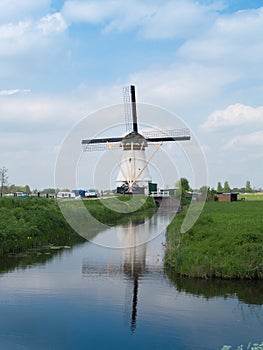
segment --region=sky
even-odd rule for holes
[[[120,132],[116,125],[123,127],[120,114],[101,113],[105,108],[111,112],[113,107],[122,103],[122,88],[131,84],[135,84],[138,103],[155,106],[175,116],[174,122],[160,116],[145,124],[161,127],[177,128],[178,117],[190,130],[193,139],[203,153],[207,170],[203,185],[217,187],[218,182],[228,181],[231,187],[244,187],[248,179],[254,188],[263,188],[263,68],[263,0],[248,1],[242,0],[219,1],[209,0],[143,0],[98,0],[94,1],[68,0],[0,0],[0,166],[8,168],[9,184],[29,185],[31,189],[41,189],[55,186],[56,163],[64,143],[71,131],[82,127],[78,147],[81,155],[81,137],[92,137],[102,131],[114,136]],[[80,185],[88,188],[93,187],[92,178],[98,157],[109,157],[87,152],[80,163]],[[164,186],[174,186],[178,176],[194,180],[190,170],[198,171],[198,160],[193,167],[194,152],[187,167],[178,158],[177,173],[170,172]],[[166,153],[172,159],[178,157],[172,146],[165,146]],[[142,115],[138,110],[139,121],[151,120],[151,116]],[[98,184],[102,189],[110,186],[108,180],[104,183],[102,179]],[[161,165],[158,171],[165,174],[166,166]],[[99,176],[106,176],[101,169]]]

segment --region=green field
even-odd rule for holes
[[[182,214],[177,215],[168,228],[167,233],[167,241],[165,259],[166,266],[175,270],[179,275],[192,277],[211,278],[263,279],[263,201],[246,201],[230,202],[232,203],[207,202],[202,213],[197,221],[191,229],[185,233],[180,233],[180,228],[187,209],[187,206]]]
[[[250,194],[240,194],[238,195],[238,199],[242,199],[243,198],[247,201],[263,201],[263,193],[257,194],[259,193],[252,193]]]

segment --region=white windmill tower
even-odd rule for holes
[[[181,129],[160,131],[152,133],[147,132],[139,133],[138,128],[135,91],[135,86],[132,85],[124,89],[124,103],[125,109],[126,129],[130,131],[123,137],[100,138],[81,140],[85,151],[103,150],[108,147],[110,149],[117,146],[122,148],[122,156],[121,161],[117,160],[119,171],[116,181],[117,187],[117,192],[122,193],[137,193],[148,194],[148,187],[152,180],[149,171],[148,165],[158,148],[155,151],[147,161],[146,158],[145,149],[150,145],[157,145],[159,148],[165,141],[179,141],[190,140],[189,129]]]
[[[122,159],[119,165],[119,173],[116,180],[117,188],[128,186],[128,191],[133,192],[136,186],[137,192],[139,188],[144,192],[148,190],[148,186],[152,179],[150,175],[146,160],[145,149],[148,145],[146,139],[142,135],[138,133],[137,112],[136,107],[135,88],[133,85],[127,88],[124,88],[124,101],[126,121],[126,128],[130,131],[121,141],[123,150],[122,155]],[[130,119],[132,115],[132,124]]]

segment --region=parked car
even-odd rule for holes
[[[23,192],[15,192],[15,197],[26,198],[28,197],[28,194]]]
[[[98,190],[94,189],[89,189],[91,190],[87,190],[85,193],[85,197],[88,198],[96,198],[100,195],[99,194]]]

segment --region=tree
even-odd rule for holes
[[[224,185],[223,191],[226,192],[231,192],[231,189],[227,180],[226,182],[225,180]]]
[[[1,191],[1,197],[2,195],[4,190],[4,186],[6,186],[8,182],[8,177],[7,173],[8,169],[4,166],[1,168],[0,169],[0,175]]]
[[[252,192],[253,191],[251,187],[251,184],[249,180],[246,181],[245,191],[248,192]]]
[[[179,188],[180,188],[185,191],[189,191],[190,189],[189,180],[186,178],[180,178],[179,183]]]
[[[208,186],[202,186],[199,191],[200,191],[200,192],[203,196],[204,199],[205,197],[207,201],[214,201],[214,198],[217,191],[213,188],[211,188]]]
[[[217,188],[217,192],[223,192],[223,188],[221,184],[221,182],[218,182]]]
[[[46,188],[40,192],[43,192],[41,193],[47,194],[51,194],[55,195],[59,190],[54,188]]]
[[[201,189],[199,190],[201,194],[206,195],[209,189],[209,187],[205,185],[199,188]]]
[[[26,185],[24,188],[25,193],[31,193],[31,191],[29,185]]]
[[[186,192],[191,191],[188,179],[184,178],[180,178],[180,179],[176,184],[177,189],[175,194],[177,198],[182,200],[184,201],[186,196]]]

